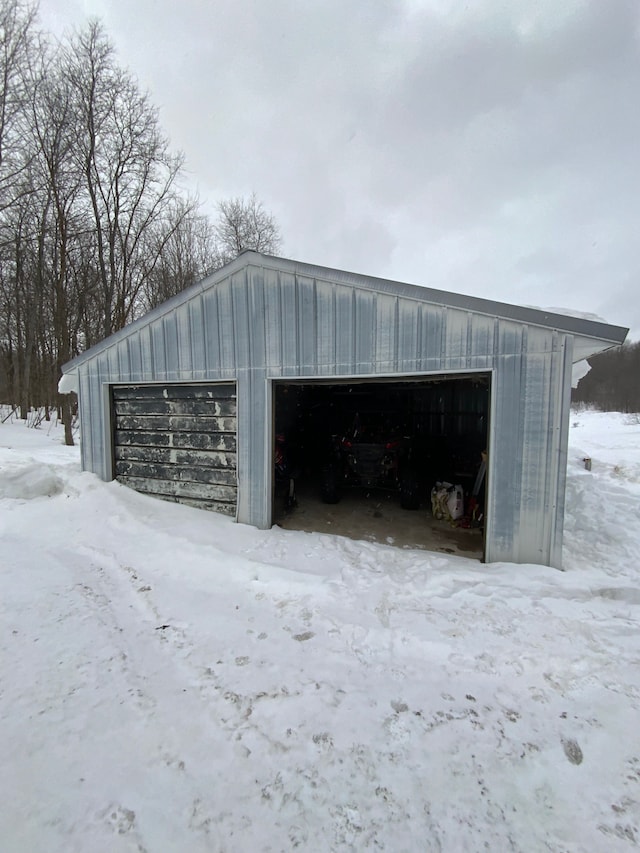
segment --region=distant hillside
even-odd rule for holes
[[[640,412],[640,341],[617,347],[587,360],[592,369],[581,379],[572,393],[572,402],[590,404],[603,411]]]

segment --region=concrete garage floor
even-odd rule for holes
[[[435,520],[426,505],[415,511],[404,510],[400,507],[397,495],[380,492],[367,493],[357,490],[346,491],[339,503],[332,505],[322,503],[315,488],[301,486],[298,492],[298,506],[286,513],[282,508],[282,498],[277,494],[275,501],[276,510],[274,523],[285,529],[325,533],[344,536],[357,540],[392,545],[403,548],[419,549],[462,556],[481,561],[483,554],[483,538],[480,529],[467,529],[452,527],[448,522]]]

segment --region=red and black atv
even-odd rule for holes
[[[345,488],[380,489],[399,493],[401,506],[406,509],[418,509],[420,503],[419,484],[411,464],[412,449],[411,439],[396,427],[391,426],[386,415],[378,412],[362,412],[356,414],[351,425],[343,434],[332,436],[330,452],[322,468],[321,495],[325,503],[338,503]]]

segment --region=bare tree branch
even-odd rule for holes
[[[221,201],[218,205],[219,216],[214,226],[214,232],[217,243],[218,254],[221,265],[233,259],[244,249],[252,249],[267,254],[277,254],[281,248],[281,239],[280,230],[273,215],[266,210],[254,192],[247,200],[239,197]]]

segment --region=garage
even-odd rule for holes
[[[334,532],[377,541],[464,552],[482,556],[486,481],[481,459],[489,444],[491,374],[475,372],[418,377],[354,380],[281,381],[274,383],[274,471],[273,522],[285,528]],[[433,518],[431,492],[437,482],[463,486],[466,504],[472,495],[476,508],[473,518]]]
[[[113,432],[113,471],[116,479],[137,491],[167,500],[235,516],[237,499],[236,444],[236,393],[234,384],[166,384],[114,385],[111,389]]]
[[[536,563],[561,567],[572,364],[623,342],[627,330],[598,321],[429,288],[429,270],[419,286],[248,251],[64,365],[60,391],[78,393],[82,467],[106,480],[115,479],[144,493],[231,515],[236,521],[266,530],[275,524],[340,533],[406,547],[449,549],[491,562]],[[464,530],[431,515],[431,490],[437,482],[451,483],[482,504],[482,526]],[[295,511],[283,512],[293,470],[297,504]],[[487,451],[485,474],[474,496],[483,452]]]

